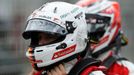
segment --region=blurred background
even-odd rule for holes
[[[27,75],[31,68],[31,66],[26,57],[25,54],[28,43],[28,41],[25,41],[22,37],[21,35],[25,27],[26,19],[32,12],[34,10],[37,8],[38,8],[43,4],[49,1],[56,1],[54,0],[0,0],[0,75]],[[133,8],[134,4],[134,0],[116,0],[120,3],[121,7],[122,24],[124,33],[125,33],[129,40],[129,42],[128,46],[124,47],[121,53],[124,57],[127,57],[130,61],[134,62],[134,56],[133,58],[134,48],[134,24],[134,10]],[[66,1],[72,3],[74,3],[78,0],[60,0],[62,1]]]

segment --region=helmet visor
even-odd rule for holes
[[[103,16],[95,14],[86,14],[86,21],[89,27],[90,24],[91,28],[89,33],[98,32],[105,31],[106,29],[110,24],[110,19],[111,21],[110,17],[106,16]]]
[[[24,33],[23,32],[23,36],[25,39],[29,39],[30,37],[31,32],[45,32],[53,34],[62,35],[66,35],[67,34],[67,30],[59,25],[53,22],[48,21],[43,19],[32,19],[28,21],[26,29]]]

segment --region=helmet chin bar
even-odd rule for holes
[[[48,71],[46,70],[49,70],[62,63],[66,63],[76,58],[81,55],[84,56],[86,52],[86,50],[82,51],[84,52],[78,53],[65,59],[57,62],[53,64],[43,67],[38,67],[37,64],[32,64],[33,68],[38,71],[44,70]]]
[[[59,61],[53,64],[43,67],[39,67],[38,68],[37,63],[31,63],[34,69],[38,71],[43,71],[41,70],[45,71],[49,70],[62,63],[66,63],[74,59],[79,57],[80,55],[81,58],[85,58],[91,55],[88,53],[90,53],[89,50],[90,52],[89,48],[89,44],[87,44],[86,48],[81,52],[73,55],[65,59]],[[34,56],[32,56],[33,60],[35,60],[36,61]],[[33,53],[34,53],[34,52],[33,51]],[[30,61],[31,61],[31,60],[30,59]]]

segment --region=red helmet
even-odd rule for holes
[[[121,45],[127,44],[127,40],[128,39],[124,38],[123,33],[121,27],[121,20],[120,11],[120,7],[118,3],[119,2],[104,0],[82,0],[76,3],[76,4],[85,8],[86,12],[86,18],[89,29],[90,28],[92,29],[88,30],[88,34],[90,38],[90,42],[92,42],[91,47],[92,51],[92,55],[95,57],[97,57],[101,54],[109,50],[114,47],[118,47],[121,43]],[[117,40],[120,40],[120,42],[118,41],[120,43],[117,43]]]

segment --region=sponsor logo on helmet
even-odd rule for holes
[[[52,58],[52,60],[57,59],[55,58],[59,58],[66,55],[71,53],[75,51],[76,45],[74,45],[72,46],[67,48],[59,51],[55,53],[54,54]]]
[[[65,18],[69,15],[74,13],[80,8],[77,7],[75,8],[70,12],[64,14],[59,17],[61,18]]]
[[[62,15],[61,14],[60,18],[64,18],[68,16],[70,13],[66,13]]]
[[[39,15],[39,17],[46,18],[47,19],[51,19],[52,17],[44,15]]]
[[[54,17],[53,20],[54,22],[59,24],[64,25],[64,23],[60,20],[58,18]]]

